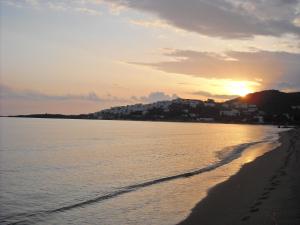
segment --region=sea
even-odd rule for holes
[[[224,181],[239,171],[240,167],[280,145],[278,141],[279,133],[285,130],[274,126],[200,123],[126,121],[78,120],[11,118],[0,118],[0,224],[44,224],[48,225],[67,224],[77,225],[90,224],[117,225],[174,225],[185,219],[197,203],[206,196],[210,188]]]

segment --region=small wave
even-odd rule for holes
[[[220,151],[217,151],[216,153],[216,157],[224,163],[226,163],[228,160],[228,163],[237,158],[240,157],[244,150],[254,145],[266,142],[267,141],[258,141],[256,142],[246,143],[234,146],[227,147]]]
[[[240,157],[243,151],[252,146],[258,144],[262,143],[267,141],[259,141],[248,143],[238,145],[225,148],[222,150],[216,153],[217,157],[219,161],[205,167],[195,169],[191,171],[186,171],[186,172],[170,176],[160,178],[136,184],[123,187],[116,191],[84,201],[69,205],[57,208],[52,210],[38,211],[32,213],[24,214],[15,214],[1,219],[0,222],[9,219],[13,219],[13,221],[20,219],[22,220],[17,222],[9,223],[7,224],[18,224],[30,219],[31,224],[35,219],[39,220],[43,217],[46,217],[52,214],[57,213],[63,212],[93,204],[101,202],[133,191],[153,185],[178,179],[188,178],[203,173],[211,171],[231,162],[236,159]]]

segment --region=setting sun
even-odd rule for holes
[[[244,82],[233,82],[231,83],[229,88],[231,93],[235,95],[244,96],[254,91]]]

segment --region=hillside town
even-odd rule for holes
[[[295,113],[271,114],[260,109],[254,104],[249,104],[238,101],[231,101],[219,103],[212,99],[207,99],[206,101],[190,99],[177,98],[169,101],[161,101],[149,104],[137,104],[118,107],[114,107],[97,112],[93,114],[94,119],[115,120],[135,120],[176,121],[213,122],[248,123],[256,123],[260,124],[277,122],[283,124],[292,122],[296,119],[294,117],[299,114],[300,106],[296,105],[291,107],[291,110]]]
[[[109,108],[93,113],[74,115],[52,114],[41,114],[19,115],[13,117],[47,118],[74,119],[117,120],[133,120],[156,121],[169,121],[192,122],[205,122],[228,123],[263,124],[288,125],[300,125],[300,92],[289,93],[281,92],[277,90],[267,90],[248,94],[247,96],[237,98],[223,102],[217,102],[212,99],[202,100],[177,98],[176,99],[145,104],[136,104]]]

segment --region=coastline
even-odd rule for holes
[[[165,123],[190,123],[211,124],[220,124],[239,125],[243,125],[264,126],[281,126],[287,128],[293,128],[298,125],[297,124],[279,125],[281,124],[263,122],[265,123],[245,122],[224,122],[220,121],[208,122],[202,121],[182,120],[148,120],[128,119],[104,119],[84,118],[72,118],[52,117],[40,117],[20,116],[0,116],[0,117],[7,118],[11,118],[32,119],[36,119],[63,120],[80,120],[101,121],[117,121],[144,122]]]
[[[295,225],[300,224],[300,193],[298,193],[300,189],[300,128],[280,133],[280,138],[281,146],[259,157],[252,162],[244,165],[237,174],[234,175],[226,181],[214,187],[209,191],[207,196],[195,206],[191,213],[186,219],[179,223],[179,225],[194,225],[198,224],[205,225],[237,225],[241,224],[250,225],[272,225],[276,224],[285,225]]]

